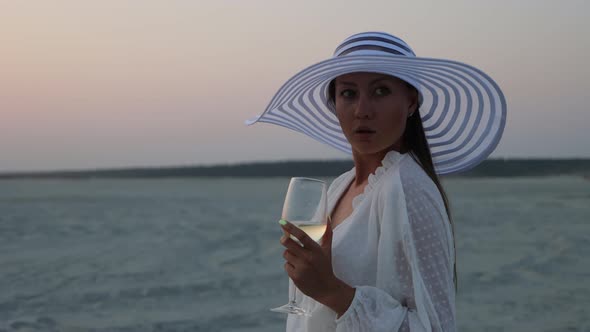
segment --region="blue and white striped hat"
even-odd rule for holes
[[[372,72],[396,76],[418,89],[420,96],[420,113],[436,171],[441,175],[461,172],[472,168],[488,157],[498,144],[504,130],[506,119],[506,100],[498,85],[486,74],[477,68],[458,62],[449,60],[417,57],[411,48],[401,39],[389,34],[380,32],[363,32],[346,38],[336,49],[332,58],[313,65],[301,71],[288,80],[276,93],[263,113],[255,118],[245,121],[247,125],[262,122],[279,125],[300,132],[346,153],[351,153],[351,146],[343,134],[332,105],[328,101],[328,85],[335,78],[341,75],[356,72]]]

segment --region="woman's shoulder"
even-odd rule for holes
[[[387,177],[387,179],[384,184],[384,193],[387,195],[391,195],[398,196],[398,191],[402,190],[406,199],[425,195],[431,196],[439,193],[437,186],[416,160],[410,155],[406,155],[401,161],[398,168],[397,166],[393,171],[394,173]]]
[[[418,162],[410,155],[408,155],[401,164],[399,168],[399,174],[403,187],[416,186],[424,188],[432,187],[436,188],[435,184],[426,172]]]
[[[444,206],[441,194],[436,184],[417,161],[409,155],[399,167],[399,172],[400,184],[406,198],[406,202],[413,201],[429,201],[437,205]]]
[[[447,218],[446,210],[443,198],[435,183],[423,169],[420,164],[408,154],[389,175],[384,182],[382,188],[379,193],[378,203],[377,207],[384,213],[388,213],[394,215],[399,211],[406,210],[409,225],[425,225],[425,223],[430,223],[438,225],[444,225],[439,222],[440,218]],[[403,224],[403,218],[397,220]]]

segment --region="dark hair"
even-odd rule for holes
[[[450,224],[453,236],[453,245],[456,250],[454,226],[451,214],[448,198],[435,170],[430,150],[423,127],[422,120],[419,114],[418,107],[411,116],[407,120],[406,127],[403,136],[403,142],[404,146],[408,151],[411,156],[422,168],[429,177],[434,183],[438,189],[442,197]],[[330,82],[328,90],[328,100],[335,106],[335,85],[334,80]],[[456,263],[456,254],[455,252],[454,277],[454,282],[456,290],[458,286]],[[417,90],[407,82],[403,82],[412,90],[417,94]]]

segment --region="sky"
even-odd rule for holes
[[[385,31],[403,38],[419,56],[444,58],[465,62],[484,70],[502,87],[508,102],[507,124],[501,142],[491,157],[544,158],[590,157],[590,108],[586,102],[590,85],[590,1],[499,0],[493,1],[415,1],[301,0],[296,1],[222,0],[135,0],[69,0],[35,1],[0,1],[0,171],[21,171],[151,166],[231,164],[254,161],[314,159],[343,159],[349,156],[295,132],[268,124],[244,125],[244,120],[262,112],[281,84],[301,69],[330,57],[335,47],[349,35],[363,31]]]

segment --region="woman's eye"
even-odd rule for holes
[[[346,90],[342,90],[340,93],[341,96],[347,98],[351,98],[355,96],[355,92],[353,90],[347,89]]]
[[[375,90],[375,94],[378,96],[384,96],[389,94],[390,92],[390,90],[386,87],[380,87],[376,89]]]

